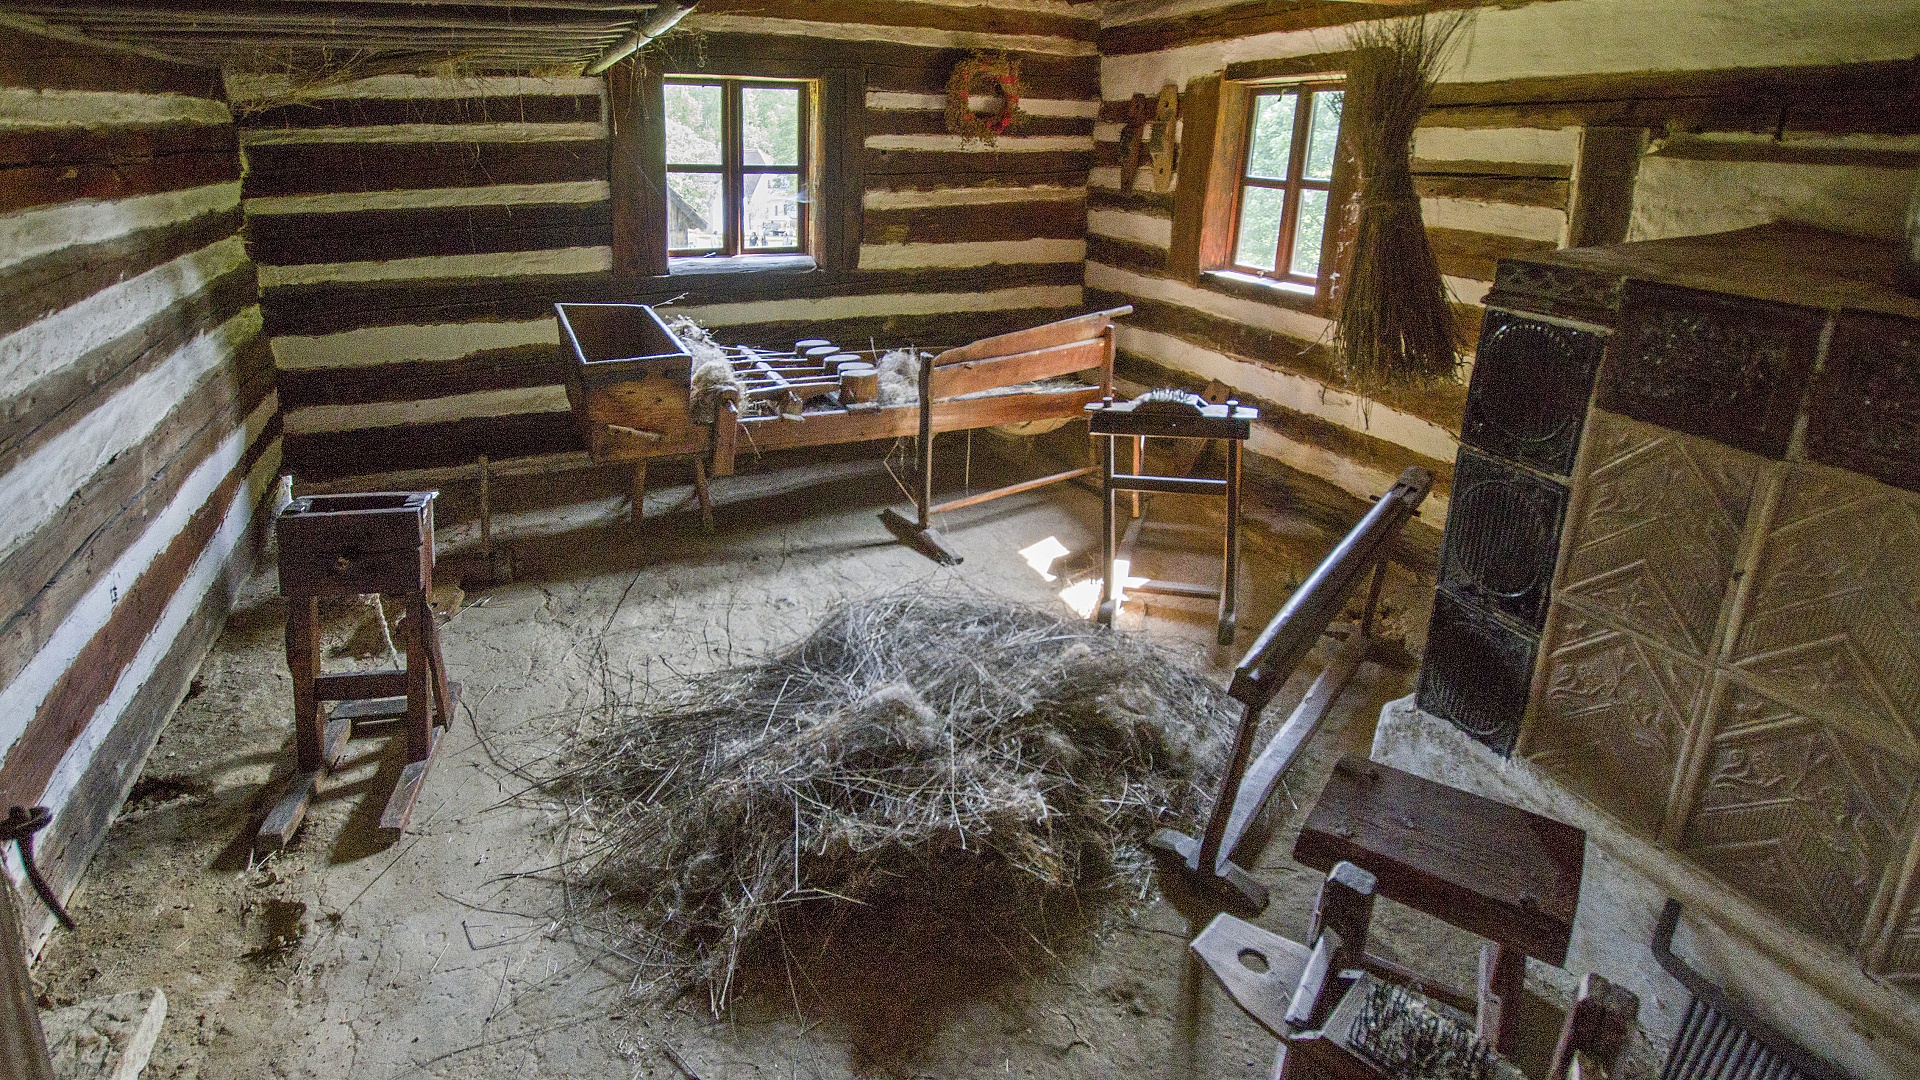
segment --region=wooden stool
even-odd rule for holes
[[[1482,950],[1476,1012],[1479,1037],[1504,1052],[1513,1048],[1518,1001],[1528,955],[1557,966],[1565,964],[1583,873],[1585,832],[1573,826],[1355,756],[1337,762],[1292,851],[1296,861],[1325,872],[1346,861],[1374,875],[1379,894],[1491,940]]]
[[[1219,587],[1149,579],[1129,587],[1135,592],[1219,599],[1217,641],[1226,646],[1234,640],[1239,552],[1240,485],[1242,449],[1258,411],[1231,400],[1211,405],[1199,396],[1176,390],[1156,390],[1130,401],[1116,402],[1110,398],[1086,405],[1090,434],[1106,437],[1103,485],[1102,587],[1096,616],[1103,625],[1112,625],[1120,591],[1114,579],[1116,494],[1123,492],[1151,492],[1224,496],[1226,503],[1222,581]],[[1224,478],[1218,479],[1141,474],[1144,442],[1148,438],[1226,440],[1227,458]],[[1122,435],[1133,438],[1132,472],[1118,472],[1116,439]]]
[[[378,828],[398,834],[407,825],[442,730],[449,725],[459,685],[447,682],[436,626],[427,596],[432,586],[434,559],[432,503],[437,491],[304,496],[291,502],[276,522],[281,595],[287,599],[286,648],[294,695],[296,768],[287,789],[258,830],[256,845],[284,848],[300,826],[320,773],[336,764],[356,722],[404,717],[408,760],[383,812]],[[405,668],[334,674],[320,673],[317,599],[365,594],[403,598]],[[319,702],[353,703],[334,707],[323,723]]]

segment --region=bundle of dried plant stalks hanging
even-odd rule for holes
[[[1234,714],[1220,688],[1143,642],[1027,607],[978,599],[907,594],[842,606],[800,643],[761,662],[692,678],[659,701],[615,705],[586,743],[586,763],[568,774],[592,832],[574,900],[576,922],[636,966],[635,983],[682,990],[704,982],[717,1013],[739,989],[743,960],[820,944],[848,914],[883,908],[965,910],[1003,924],[983,927],[983,935],[1027,936],[1020,919],[1044,918],[1047,906],[1117,882],[1123,866],[1141,866],[1135,841],[1161,820],[1188,818],[1203,800]]]
[[[1341,132],[1360,171],[1359,213],[1350,268],[1340,296],[1335,333],[1350,379],[1360,386],[1417,385],[1451,377],[1458,368],[1459,332],[1425,229],[1411,171],[1413,132],[1428,103],[1434,82],[1455,38],[1471,17],[1469,12],[1360,23],[1348,35],[1354,54],[1347,75]]]

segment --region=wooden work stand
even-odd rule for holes
[[[1217,641],[1224,646],[1234,642],[1239,552],[1240,489],[1242,448],[1259,413],[1230,399],[1220,404],[1208,403],[1199,396],[1176,390],[1156,390],[1130,401],[1117,402],[1110,398],[1086,405],[1091,435],[1105,437],[1103,480],[1102,584],[1096,618],[1104,625],[1112,625],[1121,591],[1114,575],[1116,498],[1119,494],[1151,492],[1221,497],[1226,499],[1222,578],[1219,586],[1149,579],[1125,586],[1135,592],[1218,600]],[[1227,456],[1224,476],[1218,479],[1143,474],[1144,445],[1147,438],[1224,441]],[[1131,471],[1119,472],[1116,442],[1127,436],[1133,446]],[[1138,494],[1133,501],[1132,518],[1140,517]]]
[[[449,725],[459,686],[448,682],[434,618],[428,602],[434,563],[432,504],[436,491],[307,496],[293,501],[276,521],[281,595],[287,599],[286,648],[294,695],[296,770],[285,791],[258,830],[256,846],[279,848],[289,843],[301,823],[321,773],[336,764],[357,722],[402,719],[407,741],[407,762],[381,816],[379,829],[397,834],[406,828],[443,728]],[[319,671],[318,599],[365,594],[400,597],[404,603],[404,668],[324,675]],[[341,702],[323,719],[320,702]]]

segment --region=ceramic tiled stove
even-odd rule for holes
[[[1778,224],[1712,236],[1545,253],[1500,264],[1471,380],[1418,705],[1579,802],[1664,859],[1716,881],[1771,924],[1763,935],[1821,951],[1875,994],[1891,993],[1890,1022],[1920,1018],[1920,964],[1920,342],[1920,303],[1890,289],[1895,246]]]

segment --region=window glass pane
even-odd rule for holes
[[[664,87],[666,124],[667,160],[669,164],[722,164],[722,91],[720,86],[667,83]]]
[[[1289,164],[1298,94],[1290,91],[1283,94],[1260,94],[1255,99],[1246,176],[1285,181]]]
[[[1325,191],[1308,189],[1301,191],[1298,217],[1290,269],[1293,275],[1317,277],[1319,270],[1329,194]]]
[[[722,176],[710,173],[669,173],[668,244],[670,251],[717,250],[724,244],[725,218]]]
[[[1335,161],[1343,99],[1343,91],[1319,91],[1312,95],[1312,111],[1309,129],[1309,139],[1304,167],[1305,178],[1330,182]]]
[[[1243,190],[1242,203],[1234,263],[1271,272],[1275,267],[1278,243],[1286,196],[1285,190],[1256,187],[1249,187]]]
[[[797,177],[791,174],[748,173],[744,175],[745,221],[744,247],[749,250],[788,249],[799,247],[799,205]]]
[[[748,84],[742,87],[743,164],[799,166],[801,91],[796,87],[767,87]]]

